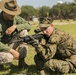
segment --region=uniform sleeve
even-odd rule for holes
[[[55,44],[53,44],[48,47],[40,45],[39,44],[38,48],[36,48],[37,53],[41,56],[43,60],[48,60],[52,58],[55,54],[57,49],[56,50],[57,45]]]
[[[26,29],[28,32],[31,28],[31,27],[24,19],[19,16],[16,16],[14,19],[14,24],[16,24],[17,30],[20,31],[24,29]]]
[[[0,52],[5,52],[10,50],[10,48],[6,45],[1,42],[1,39],[0,40]],[[0,23],[0,38],[2,37],[1,32],[2,34],[2,25]]]
[[[9,52],[10,48],[10,47],[7,46],[9,45],[3,44],[1,41],[0,44],[0,52]]]

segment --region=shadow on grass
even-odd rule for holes
[[[28,69],[27,70],[26,75],[39,75],[39,73],[38,69],[36,65],[30,65]]]
[[[28,67],[24,69],[19,69],[18,66],[12,65],[10,67],[10,71],[6,73],[8,74],[2,74],[5,75],[39,75],[38,69],[37,69],[36,65],[31,65]]]
[[[37,65],[31,65],[25,69],[19,69],[18,66],[12,64],[12,65],[9,66],[11,67],[7,67],[3,70],[0,70],[0,75],[39,75],[39,71],[37,67],[35,66]],[[49,68],[48,71],[47,70],[46,75],[62,75],[63,74],[58,74],[55,72],[50,72]],[[76,75],[76,73],[74,74],[67,74],[70,75]],[[65,75],[67,75],[66,73]],[[49,73],[50,74],[48,74],[48,73]]]

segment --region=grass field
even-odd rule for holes
[[[10,64],[4,65],[4,69],[0,70],[0,75],[39,75],[38,69],[37,68],[34,62],[34,55],[36,54],[33,47],[29,45],[28,56],[28,58],[27,56],[25,60],[26,62],[29,66],[28,68],[20,70],[19,68],[18,70],[18,66],[16,65],[18,65],[18,61],[16,60],[13,61],[12,64],[8,65]],[[54,21],[54,23],[53,21],[54,27],[58,28],[67,32],[73,37],[76,39],[76,22],[74,21],[64,21],[62,22],[58,21]],[[30,30],[29,35],[34,34],[34,29],[39,28],[36,26],[32,26],[31,28],[31,32]],[[76,74],[70,74],[72,75],[76,75]],[[56,74],[55,73],[55,75],[56,75]]]

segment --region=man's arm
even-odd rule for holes
[[[5,44],[4,45],[1,41],[0,44],[0,52],[9,52],[13,55],[15,59],[18,59],[19,58],[19,54],[16,50],[12,49]]]
[[[11,35],[16,29],[16,25],[12,25],[11,27],[7,28],[6,32],[5,30],[6,35]]]
[[[28,32],[31,28],[31,26],[24,20],[26,19],[24,19],[19,16],[15,16],[14,21],[14,25],[16,25],[17,30],[20,31],[24,29],[26,29]]]
[[[48,47],[45,46],[47,45],[43,46],[39,44],[35,49],[37,53],[41,56],[43,60],[48,60],[52,58],[55,54],[57,49],[56,48],[56,44],[51,45]]]

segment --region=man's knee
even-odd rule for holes
[[[55,71],[61,73],[68,73],[70,69],[68,62],[60,60],[52,59],[50,60],[45,63],[45,67],[50,68],[50,70]]]
[[[41,57],[40,59],[40,56],[36,55],[35,55],[34,60],[38,68],[41,70],[44,68],[44,62]]]
[[[13,55],[9,53],[4,52],[0,52],[0,64],[4,64],[11,63],[13,60]]]
[[[28,46],[24,45],[20,45],[18,48],[18,50],[21,56],[21,58],[25,58],[27,56],[28,52]]]
[[[23,30],[18,34],[22,37],[28,35],[28,33],[26,29],[24,30]]]

